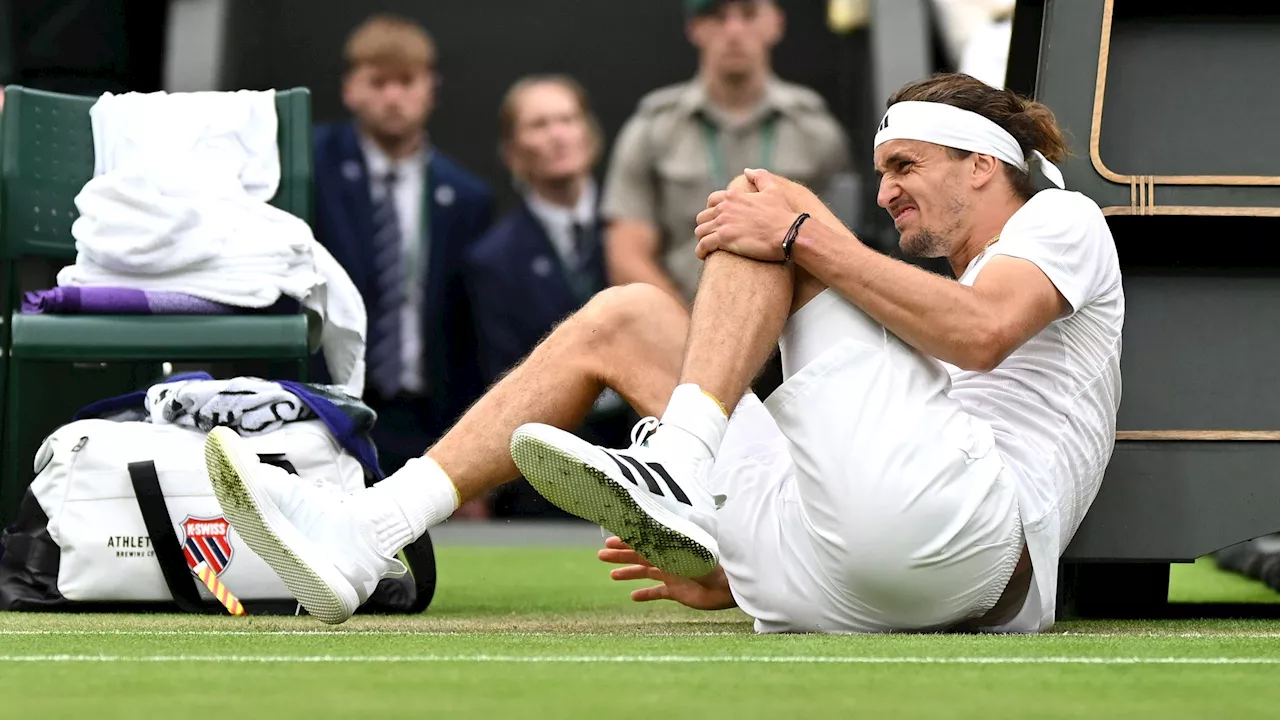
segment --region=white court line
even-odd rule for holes
[[[1280,632],[1242,632],[1238,633],[1226,632],[1136,632],[1132,633],[1114,632],[1075,632],[1071,631],[1057,632],[1051,632],[1042,633],[1037,637],[1107,638],[1155,638],[1228,639],[1234,638],[1253,639],[1280,638]]]
[[[751,664],[847,664],[980,665],[1279,665],[1280,658],[1262,657],[950,657],[784,656],[731,656],[636,655],[622,656],[590,655],[573,656],[569,655],[427,655],[349,656],[164,655],[142,656],[114,655],[50,655],[0,655],[0,663],[251,663],[259,664],[414,663],[487,663],[588,664],[624,663],[628,664],[705,663]]]
[[[201,636],[209,637],[230,636],[330,636],[334,637],[353,636],[473,636],[478,634],[520,637],[610,637],[614,638],[655,637],[751,636],[748,632],[687,631],[643,632],[635,633],[575,632],[570,630],[558,632],[544,631],[492,631],[476,629],[472,630],[0,630],[0,636]]]
[[[0,629],[0,636],[200,636],[212,637],[227,636],[468,636],[479,634],[518,637],[656,637],[753,636],[753,633],[737,631],[690,631],[684,630],[621,632],[603,632],[493,630],[477,629],[464,630],[173,630],[114,630]],[[1108,632],[1074,632],[1068,631],[1016,637],[1075,638],[1129,638],[1142,639],[1159,638],[1182,639],[1280,639],[1280,632],[1187,632],[1175,633],[1153,632],[1120,633]],[[916,637],[933,637],[933,635],[917,633]],[[896,636],[913,636],[906,632]]]
[[[426,630],[422,631],[400,630],[0,630],[0,636],[214,636],[390,636],[413,635],[436,636],[446,636],[472,634],[465,631],[442,631]],[[563,635],[564,633],[534,632],[517,634],[540,635]]]

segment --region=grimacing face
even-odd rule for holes
[[[434,105],[434,75],[428,68],[400,67],[393,65],[363,64],[353,69],[345,79],[343,89],[343,102],[367,132],[381,139],[400,140],[417,132],[423,127]]]
[[[744,78],[768,68],[772,49],[782,38],[784,24],[781,10],[770,0],[735,0],[721,4],[714,12],[690,19],[687,30],[690,39],[702,54],[706,70],[715,75],[731,78]]]
[[[880,180],[877,204],[888,211],[900,236],[899,246],[907,256],[936,258],[948,256],[963,239],[962,227],[971,204],[964,188],[963,177],[968,165],[965,159],[954,159],[945,147],[928,142],[898,139],[883,143],[875,150],[875,167]]]
[[[569,180],[589,173],[595,158],[597,142],[577,95],[569,88],[558,82],[542,82],[521,90],[516,100],[515,125],[506,153],[507,162],[513,174],[533,183],[543,181],[556,182]]]

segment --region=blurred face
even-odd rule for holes
[[[972,205],[968,185],[964,182],[971,159],[953,159],[946,148],[932,143],[910,140],[893,140],[876,147],[875,166],[880,178],[878,205],[889,212],[900,235],[900,248],[910,257],[947,257],[965,241],[964,231]]]
[[[506,151],[508,165],[514,174],[532,183],[566,181],[589,173],[596,151],[596,139],[574,92],[558,83],[541,83],[522,90],[516,101],[516,119],[514,133]]]
[[[768,69],[770,52],[783,36],[783,21],[781,12],[771,0],[735,0],[721,4],[713,13],[692,19],[688,26],[689,38],[700,51],[704,68],[715,75],[731,78],[745,77]]]
[[[378,137],[393,140],[401,140],[421,131],[434,104],[434,75],[425,68],[414,68],[385,65],[364,64],[356,67],[345,79],[343,94],[344,103],[366,131]]]

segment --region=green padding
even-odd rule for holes
[[[12,357],[56,361],[155,361],[261,359],[298,359],[308,357],[306,315],[266,315],[231,317],[165,316],[43,315],[13,314],[11,353]]]

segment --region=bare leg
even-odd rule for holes
[[[686,312],[673,298],[652,286],[636,284],[611,288],[597,295],[587,306],[559,326],[520,364],[491,388],[427,454],[447,472],[463,503],[519,476],[508,449],[513,432],[523,423],[542,423],[570,430],[580,424],[604,387],[611,387],[643,415],[661,415],[676,385],[689,322]]]
[[[679,383],[692,383],[719,399],[730,414],[775,348],[791,308],[794,282],[792,269],[785,265],[759,262],[724,252],[716,252],[706,259],[693,310],[688,343]]]
[[[827,288],[800,267],[755,261],[725,252],[717,252],[706,258],[693,310],[688,344],[680,378],[680,384],[694,384],[720,401],[730,414],[776,348],[787,318]],[[801,187],[783,181],[793,199],[823,222],[839,223],[821,203]],[[730,183],[730,188],[753,193],[756,188],[745,175]]]
[[[364,490],[344,495],[282,480],[283,470],[239,459],[249,453],[237,448],[238,435],[223,436],[216,427],[206,448],[212,483],[226,515],[258,555],[267,561],[309,613],[330,623],[343,622],[374,592],[380,578],[397,576],[406,570],[395,555],[470,499],[518,476],[511,455],[512,434],[527,422],[570,428],[580,424],[603,388],[609,385],[643,413],[660,414],[674,392],[689,319],[677,300],[657,288],[635,285],[606,290],[553,331],[521,364],[486,394],[423,458],[415,458],[391,476]]]

